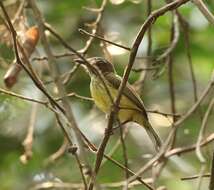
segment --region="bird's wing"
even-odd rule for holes
[[[147,114],[143,103],[140,97],[139,96],[131,86],[129,83],[127,83],[125,89],[123,91],[123,95],[124,95],[132,101],[142,112],[146,117],[147,119]],[[110,73],[106,75],[105,76],[106,80],[111,84],[113,88],[118,89],[120,85],[122,80],[120,76],[113,74],[115,73]]]

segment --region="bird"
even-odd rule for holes
[[[118,95],[118,90],[121,83],[122,79],[116,72],[112,63],[101,57],[92,57],[87,59],[88,63],[90,63],[90,67],[86,67],[88,72],[91,80],[90,85],[90,92],[96,106],[103,112],[108,115],[109,115],[112,109],[113,101],[115,101]],[[138,124],[144,128],[154,144],[155,150],[159,150],[161,146],[161,139],[153,128],[149,121],[147,113],[143,102],[138,94],[131,85],[127,82],[125,88],[123,89],[121,99],[119,105],[119,109],[117,117],[121,123],[134,122]]]

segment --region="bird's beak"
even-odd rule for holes
[[[75,59],[74,58],[74,62],[78,63],[83,67],[86,72],[89,72],[89,70],[85,64],[85,61],[81,59],[77,59],[79,58]]]
[[[84,60],[77,58],[78,59],[74,59],[73,61],[80,64],[84,64]]]

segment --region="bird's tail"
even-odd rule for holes
[[[149,119],[143,118],[142,119],[142,115],[140,121],[141,122],[137,122],[141,125],[143,125],[148,135],[152,141],[154,145],[156,150],[158,151],[160,148],[162,144],[161,140],[157,133],[156,132],[153,128],[148,120]]]
[[[158,150],[159,150],[162,144],[161,140],[160,139],[160,138],[156,132],[152,127],[151,125],[147,120],[147,123],[149,123],[149,127],[144,124],[146,131],[148,135],[151,139],[154,145],[155,145],[155,149]]]

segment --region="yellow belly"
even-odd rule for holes
[[[112,103],[110,98],[103,85],[101,81],[95,80],[92,79],[90,86],[91,94],[92,98],[93,98],[96,105],[100,110],[107,114],[110,114]],[[127,97],[123,95],[121,98],[119,107],[123,109],[120,109],[118,115],[120,122],[131,121],[129,120],[134,120],[134,119],[136,115],[136,111],[133,109],[138,109]],[[109,90],[114,101],[116,101],[115,100],[117,96],[117,90],[111,87],[109,87]]]

